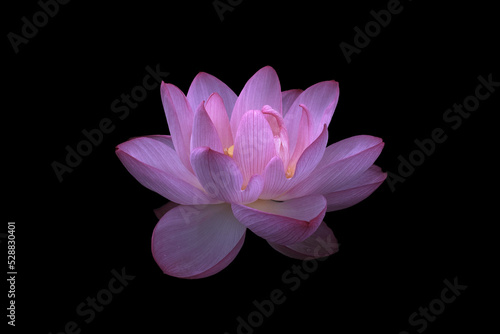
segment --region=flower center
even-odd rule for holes
[[[234,149],[234,145],[233,145],[228,148],[224,148],[224,154],[225,154],[232,158],[233,156]]]
[[[295,172],[295,166],[293,166],[288,167],[285,174],[286,178],[290,179],[294,174]]]

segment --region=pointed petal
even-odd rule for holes
[[[195,207],[178,206],[166,213],[160,220],[154,230],[152,240],[152,252],[157,263],[165,274],[182,278],[200,278],[212,275],[223,269],[235,258],[243,243],[246,228],[236,220],[232,213],[229,205],[225,204],[203,206],[202,210]],[[196,214],[192,214],[191,210],[197,210]]]
[[[204,103],[200,103],[198,110],[195,114],[193,126],[193,130],[191,138],[190,151],[198,147],[205,146],[210,148],[215,151],[222,153],[223,152],[223,148],[217,131],[203,104]]]
[[[269,200],[274,199],[288,190],[295,184],[293,180],[286,177],[284,169],[284,165],[282,159],[278,156],[274,156],[270,161],[264,170],[263,174],[264,180],[264,186],[259,198],[265,200]]]
[[[171,147],[164,142],[169,140],[156,135],[151,137],[138,137],[118,145],[116,149],[116,154],[126,168],[143,186],[160,194],[173,202],[184,204],[198,204],[217,203],[218,201],[208,196],[197,179],[194,174],[187,170],[175,151]]]
[[[168,146],[173,150],[175,151],[175,147],[173,143],[172,137],[169,135],[148,135],[150,136],[145,136],[145,137],[160,141],[162,143]],[[131,138],[131,140],[137,138],[142,138],[140,137],[134,137],[136,138]]]
[[[286,194],[292,188],[308,176],[315,168],[322,158],[328,138],[328,132],[325,125],[323,131],[318,138],[306,148],[296,164],[295,170],[291,178],[287,177],[287,175],[284,171],[283,162],[279,157],[274,157],[268,164],[263,172],[264,182],[264,186],[259,199],[273,199],[282,200],[281,195]],[[286,171],[292,173],[290,169]],[[286,199],[293,198],[291,197],[286,197]]]
[[[202,101],[207,101],[212,93],[217,93],[222,99],[229,118],[234,107],[237,97],[236,95],[227,85],[217,78],[207,73],[201,72],[193,79],[187,94],[187,98],[192,109],[197,108]]]
[[[299,109],[294,109],[288,113],[284,120],[285,125],[287,129],[289,140],[289,150],[292,157],[291,160],[296,162],[304,150],[315,137],[313,138],[314,132],[315,134],[313,120],[309,110],[308,110],[307,106],[301,105]]]
[[[282,94],[282,109],[283,117],[285,117],[285,116],[292,104],[295,100],[303,91],[300,89],[290,89],[292,90],[283,91]]]
[[[230,127],[229,118],[226,111],[223,101],[219,94],[213,93],[208,99],[205,104],[205,108],[213,123],[219,135],[219,137],[224,148],[230,148],[233,144],[233,137],[232,132]]]
[[[260,110],[250,110],[243,117],[236,133],[233,158],[240,169],[243,176],[244,186],[252,176],[256,174],[261,174],[267,164],[276,153],[272,130],[268,122]]]
[[[306,105],[311,113],[313,124],[313,137],[316,137],[322,130],[324,124],[329,125],[338,101],[339,95],[339,87],[337,82],[332,80],[333,81],[328,81],[320,82],[307,88],[303,93],[299,95],[292,104],[287,114],[292,112],[296,112],[300,108],[300,104]]]
[[[161,87],[161,95],[167,121],[175,149],[184,164],[188,170],[192,170],[189,164],[190,141],[194,115],[184,94],[176,86],[162,82]]]
[[[295,186],[279,199],[285,199],[303,196],[306,194],[325,194],[333,192],[337,190],[342,186],[352,181],[359,175],[370,167],[375,161],[382,151],[384,144],[380,138],[369,136],[356,136],[344,140],[327,147],[323,158],[315,169],[301,182]]]
[[[250,110],[260,110],[264,105],[268,105],[275,110],[282,114],[282,103],[280,83],[277,74],[273,68],[269,66],[266,66],[255,73],[248,81],[245,85],[241,93],[237,98],[230,121],[232,131],[235,136],[240,122],[245,113]]]
[[[194,170],[200,182],[206,191],[213,197],[228,203],[247,203],[255,201],[259,196],[262,190],[263,184],[263,179],[260,175],[256,175],[250,179],[246,187],[242,190],[243,181],[243,177],[234,160],[228,156],[212,150],[206,147],[201,147],[193,150],[191,157],[191,162]]]
[[[357,135],[342,140],[335,143],[327,147],[324,153],[324,155],[319,167],[328,165],[340,160],[344,159],[348,157],[359,153],[372,147],[379,145],[383,142],[381,138],[376,137],[368,135]]]
[[[240,222],[256,234],[270,242],[281,244],[292,244],[300,242],[304,240],[314,233],[324,217],[326,210],[326,199],[320,195],[313,195],[281,202],[261,200],[245,205],[233,204],[232,209],[235,216]]]
[[[116,148],[117,154],[126,154],[145,164],[160,170],[174,174],[178,177],[193,185],[201,188],[200,184],[193,173],[186,169],[180,160],[176,152],[171,146],[171,137],[155,135],[153,136],[136,137],[120,144]]]
[[[383,182],[388,174],[381,171],[380,167],[373,165],[360,175],[353,180],[353,181],[346,184],[335,191],[324,195],[327,200],[327,211],[334,211],[343,209],[354,205],[360,202],[372,194]]]
[[[288,139],[288,135],[286,129],[284,125],[283,117],[276,111],[266,104],[262,109],[262,113],[270,126],[273,134],[273,138],[275,145],[275,150],[276,154],[278,154],[285,164],[288,164],[289,158]]]
[[[338,242],[331,229],[327,226],[325,222],[322,222],[314,233],[310,237],[299,243],[288,245],[281,245],[273,243],[268,243],[277,251],[289,257],[301,260],[308,260],[327,257],[337,252],[339,247]]]
[[[307,108],[303,106],[302,111],[302,116],[299,125],[297,136],[297,140],[286,172],[292,175],[295,173],[296,165],[299,159],[302,155],[304,151],[309,145],[311,142],[311,137],[312,130],[311,126],[312,124],[309,112]],[[323,151],[326,145],[326,141],[324,144]],[[326,131],[326,140],[328,135]],[[314,163],[318,164],[319,160]],[[323,129],[323,133],[325,133],[325,129]],[[322,154],[320,158],[321,160]],[[323,127],[326,128],[326,126]]]
[[[306,177],[315,169],[322,159],[325,151],[328,139],[328,131],[325,123],[323,130],[315,140],[303,151],[298,160],[296,164],[296,169],[294,177],[299,181]]]

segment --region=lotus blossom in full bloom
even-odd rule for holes
[[[326,212],[347,208],[367,198],[387,177],[374,163],[384,147],[382,139],[367,135],[359,135],[342,140],[327,147],[328,128],[339,98],[338,82],[326,81],[315,84],[305,90],[293,89],[282,92],[278,76],[272,67],[266,66],[250,78],[238,97],[227,85],[213,76],[202,72],[195,77],[186,95],[174,85],[161,83],[161,95],[170,135],[156,135],[134,138],[117,146],[116,154],[129,172],[145,187],[156,192],[171,201],[156,211],[159,221],[152,236],[152,251],[155,260],[165,274],[182,278],[201,278],[215,274],[229,265],[241,249],[247,229],[266,240],[276,251],[293,258],[308,259],[330,256],[339,249],[331,229],[323,221]]]

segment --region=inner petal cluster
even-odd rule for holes
[[[247,166],[253,162],[249,160],[262,161],[259,167],[251,172],[261,174],[263,169],[273,156],[278,156],[282,161],[287,178],[291,178],[295,170],[295,160],[293,166],[289,166],[291,156],[289,148],[289,139],[283,116],[269,105],[264,105],[261,110],[251,110],[244,114],[237,131],[231,141],[225,141],[231,143],[236,143],[237,154],[237,158],[243,168],[242,172],[247,176],[242,187],[244,189],[248,180],[252,175],[245,173]],[[226,110],[213,110],[207,102],[205,108],[210,111],[209,116],[217,131],[218,137],[222,141],[227,131],[231,131],[230,128],[221,126],[221,113],[225,114]],[[229,157],[234,158],[235,150],[235,144],[223,148],[223,153]],[[265,149],[272,142],[274,149],[272,153]],[[217,107],[224,107],[221,103]]]

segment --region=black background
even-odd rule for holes
[[[496,313],[488,304],[494,291],[493,258],[496,193],[497,147],[494,140],[500,88],[454,131],[442,118],[445,111],[474,93],[480,75],[500,81],[497,23],[493,6],[476,2],[439,4],[429,1],[402,1],[403,10],[348,63],[339,46],[342,41],[352,45],[356,26],[362,28],[373,19],[369,12],[387,8],[388,1],[272,2],[244,0],[220,20],[211,2],[71,2],[60,7],[58,12],[16,55],[5,36],[4,128],[4,218],[1,232],[5,234],[8,220],[17,222],[16,332],[60,333],[69,321],[75,321],[83,333],[237,333],[237,317],[246,318],[255,308],[251,301],[268,299],[272,290],[281,289],[286,298],[254,333],[314,333],[415,332],[407,317],[440,296],[445,279],[467,285],[467,289],[425,328],[425,333],[483,332]],[[142,84],[146,66],[157,66],[169,74],[166,80],[186,92],[192,79],[200,70],[217,76],[238,94],[247,80],[261,67],[271,64],[279,75],[282,89],[305,88],[319,81],[335,79],[340,83],[340,100],[330,127],[329,144],[360,133],[382,137],[387,144],[376,163],[386,171],[397,173],[400,155],[406,158],[417,148],[413,140],[429,138],[433,129],[442,128],[448,137],[403,183],[397,183],[393,192],[386,182],[368,199],[349,209],[328,213],[325,218],[341,244],[341,251],[320,264],[294,292],[281,276],[299,262],[275,252],[266,242],[249,232],[240,254],[223,272],[201,280],[183,280],[163,275],[151,256],[150,239],[157,220],[152,210],[165,203],[165,199],[141,186],[124,168],[113,152],[116,145],[134,136],[168,133],[158,87],[122,121],[110,109],[111,102]],[[96,128],[103,118],[110,118],[116,128],[60,183],[51,167],[52,161],[64,162],[67,144],[74,148],[84,138],[81,131]],[[78,305],[108,286],[112,269],[136,276],[89,324],[75,311]],[[32,0],[4,10],[4,36],[10,32],[21,33],[23,15],[30,19],[41,7]],[[2,305],[7,306],[6,285]]]

